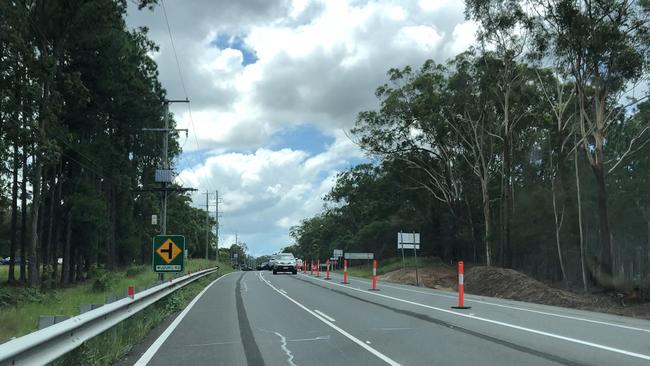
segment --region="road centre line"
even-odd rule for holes
[[[154,356],[165,341],[171,334],[191,309],[207,290],[224,277],[236,272],[231,272],[217,278],[202,290],[187,306],[165,330],[152,344],[147,350],[136,362],[133,366],[146,366]]]
[[[602,321],[590,319],[582,317],[558,314],[545,311],[529,309],[510,305],[506,305],[494,303],[482,300],[475,299],[465,296],[465,302],[473,302],[493,306],[534,313],[539,314],[574,320],[615,327],[630,330],[650,333],[650,329],[636,327]],[[457,299],[457,296],[448,295],[431,292],[427,292],[404,288],[397,286],[391,286],[382,281],[381,286],[385,287],[410,292],[453,299]],[[356,278],[352,278],[348,277],[348,281],[352,280],[363,283],[370,283],[370,281],[366,281]]]
[[[621,354],[628,356],[650,361],[650,355],[647,355],[607,346],[587,341],[538,330],[503,322],[472,315],[465,314],[437,307],[427,305],[391,296],[385,295],[375,292],[366,291],[320,279],[314,279],[326,284],[339,286],[349,290],[358,291],[370,295],[377,296],[426,308],[449,314],[476,320],[526,332],[544,336],[603,350]],[[304,275],[306,277],[311,278],[310,276]]]
[[[335,320],[335,319],[331,317],[316,309],[314,309],[314,311],[331,322],[334,322]]]
[[[258,276],[269,286],[274,290],[298,306],[324,323],[349,339],[369,352],[382,360],[388,364],[392,366],[402,366],[397,362],[373,348],[369,346],[364,342],[355,337],[332,323],[325,318],[311,310],[289,296],[281,292],[272,284],[262,276],[261,272],[258,272]]]

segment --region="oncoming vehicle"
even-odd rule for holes
[[[282,253],[277,255],[273,265],[273,274],[277,274],[279,272],[290,272],[293,274],[297,274],[296,260],[293,255],[294,254],[288,253]]]
[[[279,255],[275,254],[274,255],[273,254],[269,260],[268,264],[268,268],[266,268],[270,271],[274,269],[274,265],[278,256]]]

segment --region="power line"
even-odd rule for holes
[[[161,0],[161,4],[163,11],[164,16],[172,49],[176,63],[177,71],[178,72],[182,88],[186,99],[189,99],[187,91],[185,84],[183,75],[175,45],[173,37],[171,28],[167,14],[165,5],[163,0]],[[190,103],[188,103],[188,112],[190,121],[197,150],[198,151],[200,150],[195,125],[193,119],[192,109]],[[208,186],[204,184],[207,187]]]

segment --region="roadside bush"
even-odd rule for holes
[[[12,287],[0,287],[0,308],[17,305],[23,302],[41,302],[45,299],[45,295],[37,289],[28,288]]]
[[[113,274],[104,270],[99,269],[95,271],[93,283],[92,287],[93,291],[98,292],[104,292],[108,290],[110,286],[113,281]]]
[[[132,265],[127,269],[126,274],[127,277],[134,277],[138,275],[144,271],[145,270],[145,266],[134,266]]]

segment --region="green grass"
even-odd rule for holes
[[[5,280],[7,279],[9,267],[8,265],[0,265],[0,281]]]
[[[55,362],[54,365],[88,365],[95,366],[112,365],[121,359],[131,350],[133,346],[141,342],[152,329],[169,316],[182,309],[207,285],[219,276],[218,274],[211,274],[179,290],[159,301],[137,314],[94,338]],[[224,274],[233,270],[225,267],[220,274]]]
[[[366,278],[372,278],[372,262],[368,265],[366,261],[358,260],[354,260],[348,268],[348,274],[351,276]],[[397,270],[402,268],[402,257],[396,257],[377,261],[377,275],[380,275]],[[447,266],[437,257],[419,257],[417,260],[419,268],[438,266]],[[404,264],[406,268],[415,268],[415,259],[412,257],[405,257]],[[336,271],[339,273],[343,273],[342,269]]]
[[[157,274],[151,271],[151,266],[140,266],[131,271],[132,277],[127,276],[125,271],[111,273],[109,287],[104,291],[98,292],[93,289],[93,279],[65,288],[45,291],[41,294],[35,291],[17,287],[0,288],[0,290],[9,291],[11,296],[18,296],[25,299],[21,301],[15,306],[6,306],[0,309],[0,341],[30,333],[38,328],[39,315],[62,315],[73,316],[79,314],[80,304],[104,304],[110,296],[122,296],[126,294],[128,286],[132,285],[136,287],[136,291],[140,291],[157,282]],[[187,269],[193,271],[214,266],[217,262],[200,259],[192,259],[187,265]],[[229,266],[220,263],[221,273],[227,272]],[[168,274],[165,279],[172,278]]]

